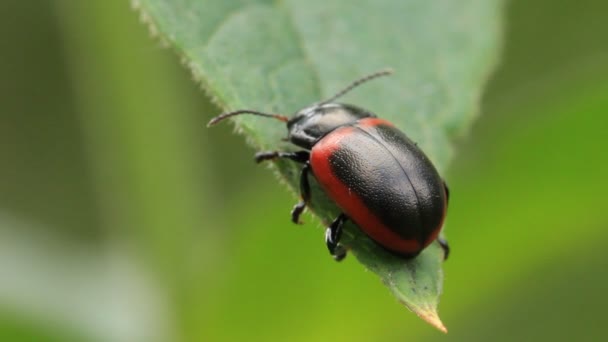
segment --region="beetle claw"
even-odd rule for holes
[[[276,158],[276,153],[272,152],[259,152],[254,155],[254,159],[256,163],[261,163],[262,161],[271,160]]]
[[[292,221],[294,223],[298,224],[302,224],[302,223],[299,218],[302,212],[304,211],[306,204],[303,200],[295,205],[291,213]]]
[[[346,256],[346,252],[345,248],[341,245],[339,243],[342,233],[342,228],[344,223],[347,219],[346,215],[342,213],[336,218],[326,230],[325,237],[325,241],[329,251],[336,261],[341,261]]]
[[[333,257],[335,261],[339,262],[343,260],[346,257],[347,253],[346,249],[341,245],[338,245],[335,251],[334,252]]]
[[[444,255],[444,261],[447,260],[450,253],[450,248],[448,242],[443,238],[439,237],[438,236],[437,241],[442,249],[443,249]]]

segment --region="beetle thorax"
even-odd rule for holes
[[[289,140],[296,145],[307,149],[311,149],[317,141],[330,132],[341,126],[352,124],[363,118],[370,117],[375,117],[375,115],[361,108],[346,104],[332,103],[315,105],[305,108],[299,111],[291,118],[287,124],[289,132]]]

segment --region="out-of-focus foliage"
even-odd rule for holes
[[[11,0],[0,2],[0,35],[4,43],[0,57],[0,291],[0,341],[98,341],[347,340],[351,341],[422,340],[601,340],[608,279],[603,248],[608,240],[605,195],[608,191],[608,142],[604,132],[608,125],[608,29],[604,19],[608,4],[598,0],[586,0],[565,4],[547,0],[511,1],[506,18],[507,30],[503,61],[487,90],[481,109],[483,115],[465,141],[460,141],[459,153],[447,176],[452,192],[449,220],[452,256],[445,265],[446,281],[440,312],[451,333],[444,337],[402,310],[373,275],[365,272],[351,259],[337,265],[325,254],[321,230],[297,228],[287,221],[293,199],[266,169],[252,164],[252,152],[226,126],[207,131],[203,124],[218,111],[210,106],[171,52],[158,47],[123,1],[52,1],[29,2]]]

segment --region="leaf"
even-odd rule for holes
[[[421,146],[442,173],[453,154],[449,141],[466,130],[476,115],[482,87],[495,62],[499,44],[501,0],[430,1],[424,0],[383,0],[371,2],[332,1],[156,0],[138,0],[134,3],[154,32],[175,48],[214,101],[225,110],[246,108],[269,112],[290,113],[333,94],[358,77],[385,67],[395,69],[394,77],[372,82],[344,97],[343,101],[360,105],[393,122]],[[399,300],[439,329],[446,331],[436,312],[442,285],[441,250],[435,243],[414,260],[406,261],[383,250],[361,233],[357,227],[348,225],[343,241],[366,267],[378,274]],[[241,116],[234,119],[237,127],[258,150],[294,150],[293,146],[281,140],[286,134],[285,126],[252,116]],[[337,209],[313,187],[313,210],[326,224],[336,216]],[[298,189],[299,166],[286,162],[276,162],[280,175],[294,189]]]

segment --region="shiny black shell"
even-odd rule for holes
[[[442,227],[447,208],[447,193],[442,179],[429,159],[407,136],[388,121],[377,118],[369,112],[351,105],[327,104],[322,107],[312,107],[299,112],[290,122],[290,139],[293,143],[311,150],[310,159],[313,174],[327,195],[371,238],[385,248],[401,255],[414,256],[436,239]]]

